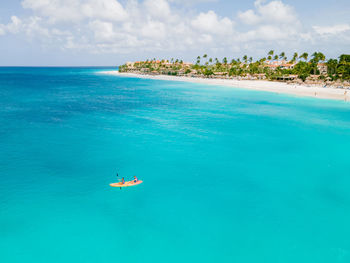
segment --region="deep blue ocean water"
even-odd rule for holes
[[[101,74],[102,68],[0,68],[0,263],[75,262],[280,262],[350,262],[350,104],[346,102],[293,97],[271,93],[187,83],[120,77]],[[145,182],[141,185],[124,189],[110,187],[108,183],[117,182],[116,172],[128,179],[136,175]]]

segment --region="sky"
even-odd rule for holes
[[[113,66],[122,64],[127,61],[143,60],[155,58],[164,59],[178,58],[190,62],[195,61],[196,57],[205,54],[213,58],[237,58],[247,55],[256,59],[266,56],[267,52],[272,49],[277,53],[285,52],[289,57],[295,52],[323,52],[327,58],[337,57],[341,54],[350,54],[350,0],[241,0],[237,1],[217,0],[0,0],[0,66]]]

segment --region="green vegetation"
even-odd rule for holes
[[[181,60],[172,58],[171,60],[157,60],[155,59],[137,62],[129,62],[119,67],[119,72],[131,72],[145,74],[157,74],[198,77],[215,78],[231,78],[254,79],[261,79],[287,81],[297,82],[320,83],[324,82],[328,84],[333,84],[329,82],[340,81],[350,83],[350,55],[343,54],[337,59],[326,59],[325,55],[320,52],[315,52],[310,56],[305,52],[300,55],[295,52],[289,62],[285,52],[281,52],[278,56],[273,49],[268,52],[266,57],[253,61],[253,58],[245,55],[241,58],[237,58],[229,59],[225,56],[221,61],[217,58],[213,59],[206,54],[197,57],[195,64],[189,63],[185,63]]]

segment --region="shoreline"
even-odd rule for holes
[[[163,80],[188,82],[213,85],[226,86],[236,88],[240,88],[252,90],[264,91],[271,92],[279,94],[280,93],[299,96],[300,97],[310,97],[322,99],[341,100],[346,101],[350,101],[350,95],[346,89],[342,89],[329,87],[300,85],[298,84],[289,84],[281,82],[277,82],[260,80],[246,80],[224,79],[195,78],[191,77],[179,76],[157,75],[151,75],[131,73],[120,73],[116,70],[114,71],[104,71],[99,73],[118,76],[133,77],[147,79]]]

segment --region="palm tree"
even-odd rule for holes
[[[304,52],[299,58],[303,58],[305,61],[306,62],[308,58],[308,53]]]
[[[207,54],[204,54],[203,57],[203,59],[207,58]],[[205,64],[207,65],[209,63],[206,62]]]
[[[318,52],[314,52],[311,56],[312,56],[312,59],[310,61],[313,65],[313,69],[314,75],[316,75],[317,69],[317,65],[320,59],[319,53]]]
[[[197,63],[199,66],[201,58],[199,55],[197,58]]]
[[[313,61],[317,61],[319,59],[318,52],[314,52],[311,56],[313,57]]]
[[[325,55],[323,53],[319,52],[315,52],[312,54],[313,60],[312,58],[312,62],[317,63],[320,61],[324,61],[325,59]]]
[[[245,55],[243,56],[243,60],[246,64],[248,59],[247,55]]]
[[[329,74],[332,75],[336,73],[336,68],[337,70],[338,63],[337,59],[329,59],[327,62],[327,69]]]
[[[275,55],[274,58],[274,60],[278,60],[279,56],[277,55]]]
[[[296,61],[298,58],[298,53],[296,51],[293,56],[294,61]]]
[[[270,50],[268,53],[269,56],[273,56],[274,54],[274,50]]]
[[[320,61],[325,61],[326,59],[325,55],[323,53],[319,52],[319,55]]]
[[[293,56],[293,57],[292,61],[295,62],[296,61],[298,57],[298,53],[296,51]]]
[[[268,60],[272,60],[272,56],[270,54],[267,58]]]
[[[285,52],[283,52],[279,55],[280,59],[284,60],[287,60],[287,58],[285,54]]]
[[[250,64],[253,60],[253,58],[251,56],[249,59]]]
[[[225,56],[223,59],[223,64],[225,64],[226,66],[227,62],[227,58]]]
[[[213,59],[211,58],[209,58],[209,63],[212,63],[213,61]]]
[[[259,62],[262,63],[264,63],[266,61],[266,57],[262,57],[264,58],[261,58]]]

